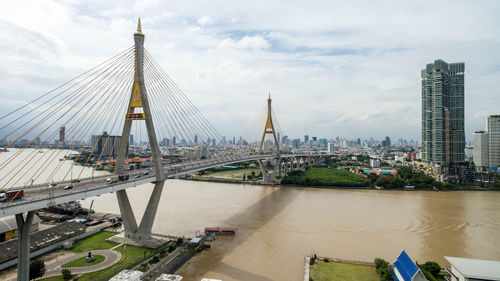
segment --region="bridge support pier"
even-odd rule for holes
[[[30,231],[34,216],[34,211],[29,211],[26,216],[26,218],[24,218],[23,214],[16,214],[16,221],[18,229],[18,253],[17,276],[17,281],[29,281],[30,250]]]
[[[277,175],[281,175],[281,167],[280,169],[281,162],[281,158],[280,156],[277,160],[276,158],[276,164],[271,172],[268,172],[265,167],[264,163],[262,160],[258,160],[259,165],[261,172],[263,176],[263,182],[267,184],[273,184],[277,181],[275,179]]]
[[[155,184],[147,206],[139,226],[137,224],[126,190],[117,191],[117,196],[123,223],[124,231],[124,237],[136,241],[138,244],[149,243],[146,241],[151,240],[151,233],[154,220],[156,215],[164,184],[164,181],[158,181],[153,183]]]

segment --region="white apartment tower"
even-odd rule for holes
[[[473,139],[474,143],[473,154],[473,158],[475,166],[481,169],[484,168],[489,167],[489,160],[488,133],[484,131],[478,131],[474,133],[474,137]]]

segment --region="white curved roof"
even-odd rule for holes
[[[15,216],[8,216],[6,217],[0,218],[0,233],[4,233],[8,231],[15,230],[17,229],[17,225]],[[41,220],[35,213],[32,224],[36,224],[41,222]]]

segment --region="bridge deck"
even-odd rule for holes
[[[69,190],[65,190],[61,187],[70,183],[70,181],[59,182],[56,186],[50,189],[44,185],[35,185],[24,188],[24,198],[11,202],[0,202],[0,217],[2,217],[49,207],[55,205],[97,196],[110,192],[114,192],[121,190],[156,181],[154,173],[144,169],[128,172],[129,180],[112,183],[105,181],[111,175],[88,178],[83,178],[77,183],[73,183],[73,189]],[[209,159],[173,164],[164,165],[163,167],[166,178],[175,178],[179,176],[216,167],[248,161],[253,161],[261,159],[276,158],[276,155],[247,155],[243,156],[230,156],[221,158]],[[325,154],[283,154],[280,158],[307,157],[328,156]],[[15,187],[11,189],[17,190]]]

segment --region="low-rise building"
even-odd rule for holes
[[[446,270],[450,273],[449,281],[475,281],[479,280],[484,281],[500,281],[500,261],[485,260],[477,259],[464,258],[454,257],[449,257],[445,256],[445,258],[450,264],[450,268]]]
[[[17,237],[17,225],[15,216],[9,216],[1,218],[0,219],[0,242],[8,241],[9,240]],[[32,232],[38,231],[41,220],[36,214],[33,219],[32,224],[30,230]]]
[[[394,280],[399,281],[428,281],[423,273],[416,265],[407,254],[403,249],[402,251],[394,263],[393,274]]]

